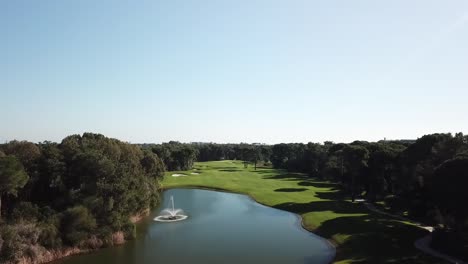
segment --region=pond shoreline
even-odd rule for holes
[[[127,240],[117,239],[123,235],[121,231],[112,234],[113,240],[113,244],[105,247],[101,247],[93,249],[92,248],[82,249],[78,247],[69,247],[57,249],[48,250],[44,250],[38,247],[37,250],[42,250],[39,254],[41,254],[34,259],[28,258],[23,257],[19,262],[15,263],[9,262],[5,262],[5,264],[40,264],[51,263],[65,258],[79,255],[88,254],[99,251],[99,250],[119,246],[124,244],[131,240]],[[130,217],[130,221],[135,224],[139,222],[150,215],[151,209],[147,208],[139,213],[134,215]]]
[[[250,195],[246,193],[233,191],[221,188],[201,186],[187,185],[188,186],[166,187],[162,187],[161,192],[173,189],[196,189],[213,191],[243,195],[252,201],[262,206],[281,211],[284,211],[295,215],[298,225],[305,231],[313,235],[324,242],[333,253],[327,263],[333,263],[338,251],[337,243],[333,240],[324,238],[313,232],[313,228],[305,226],[303,217],[296,213],[279,209],[260,202]],[[18,264],[37,264],[52,263],[64,258],[93,253],[103,249],[117,247],[123,245],[130,240],[126,240],[121,243],[116,243],[110,246],[93,249],[81,249],[77,247],[73,247],[56,250],[49,250],[44,252],[40,259],[44,260],[33,260],[29,258],[21,260]],[[151,209],[148,208],[140,213],[130,217],[131,221],[135,223],[142,221],[150,215]],[[159,205],[154,208],[157,208],[162,205]],[[43,258],[44,255],[48,257]],[[13,263],[5,263],[9,264]]]
[[[166,187],[162,186],[162,192],[173,189],[197,189],[213,191],[243,195],[247,197],[256,203],[269,208],[278,210],[285,211],[268,205],[258,201],[253,197],[249,194],[242,192],[237,192],[217,187],[211,187],[192,185],[185,185],[187,186],[180,185],[182,186],[170,187]],[[304,220],[302,216],[294,212],[286,211],[290,213],[295,215],[298,219],[303,230],[307,231],[307,232],[312,234],[324,241],[328,246],[328,247],[334,251],[334,254],[328,262],[329,263],[333,263],[339,251],[338,243],[332,239],[328,239],[321,236],[315,233],[313,228],[307,228],[304,223]]]

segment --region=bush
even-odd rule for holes
[[[100,248],[102,247],[104,243],[101,239],[97,238],[97,236],[93,235],[91,237],[84,241],[80,242],[80,247],[83,248],[87,248],[95,250]]]
[[[4,240],[3,241],[2,236],[0,233],[0,253],[1,251],[2,253],[2,248]],[[1,257],[1,253],[0,254]]]
[[[35,224],[29,223],[20,223],[13,225],[6,225],[2,226],[1,232],[1,236],[3,240],[2,246],[2,250],[0,252],[0,262],[5,262],[9,261],[16,262],[22,257],[27,256],[35,257],[34,252],[36,251],[30,249],[37,247],[38,242],[40,234],[40,229]]]
[[[119,212],[115,211],[110,211],[105,217],[105,219],[102,219],[104,224],[109,226],[112,230],[113,231],[117,231],[121,230],[122,226],[122,223],[126,221],[124,221],[125,217],[122,216]]]
[[[33,221],[33,222],[41,218],[41,213],[39,212],[39,208],[37,205],[33,204],[30,202],[20,202],[15,208],[12,213],[11,217],[16,221],[20,220]]]
[[[123,226],[122,230],[124,234],[126,239],[135,239],[137,235],[136,234],[136,225],[128,221]]]
[[[112,241],[113,245],[119,245],[124,243],[125,241],[124,235],[122,231],[119,231],[115,233],[112,236]]]
[[[45,206],[40,208],[41,217],[39,220],[42,222],[54,223],[54,225],[58,226],[59,222],[59,218],[57,212],[50,207],[49,206]]]
[[[97,237],[101,238],[103,242],[103,246],[112,246],[113,244],[113,239],[112,237],[113,233],[110,227],[106,226],[102,227],[100,227],[97,231]]]
[[[78,245],[82,241],[88,238],[91,233],[93,232],[96,227],[96,222],[95,218],[91,215],[86,207],[80,206],[76,206],[68,209],[64,212],[61,223],[61,228],[64,242],[72,246]]]
[[[20,257],[21,256],[17,254],[21,252],[21,245],[20,245],[18,236],[14,229],[10,226],[2,226],[2,230],[1,235],[3,239],[2,246],[0,253],[0,262],[4,263],[2,262],[12,261]]]
[[[41,245],[49,249],[57,248],[61,246],[62,242],[58,228],[54,225],[49,223],[47,224],[43,224],[41,227],[41,233],[39,239]]]

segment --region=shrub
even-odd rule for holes
[[[20,257],[19,253],[21,252],[21,246],[19,242],[18,234],[15,231],[12,226],[2,226],[2,235],[1,233],[3,240],[2,245],[2,249],[0,252],[0,262],[4,263],[2,262],[12,261],[19,258]]]
[[[13,225],[6,225],[2,226],[1,233],[3,240],[2,249],[0,252],[0,260],[5,262],[10,261],[15,262],[21,258],[27,256],[34,257],[35,250],[31,251],[31,248],[36,247],[39,239],[40,233],[40,229],[35,224],[29,223],[20,223]]]
[[[117,245],[122,244],[125,242],[124,235],[124,233],[120,231],[118,232],[117,232],[112,235],[112,239],[113,245]]]
[[[2,252],[2,248],[4,240],[3,242],[3,240],[1,234],[0,235],[0,252]]]
[[[12,219],[15,219],[15,221],[21,220],[32,221],[36,221],[36,220],[41,218],[41,213],[39,212],[39,208],[37,205],[33,204],[30,202],[20,202],[15,208],[12,213]]]
[[[101,238],[103,242],[103,246],[112,246],[113,244],[113,239],[112,237],[113,233],[110,227],[106,226],[102,227],[100,227],[97,231],[97,237]]]
[[[82,206],[76,206],[68,209],[64,212],[61,223],[61,228],[64,242],[72,246],[78,245],[82,241],[88,238],[90,233],[93,232],[96,227],[96,221],[92,214],[90,214],[87,208]]]
[[[135,239],[137,235],[136,234],[136,225],[128,221],[123,226],[122,230],[125,236],[125,238],[130,239]]]
[[[56,248],[60,247],[62,244],[62,242],[58,228],[54,225],[49,223],[41,225],[41,233],[39,239],[41,245],[49,249]]]
[[[124,217],[123,218],[119,211],[110,211],[105,217],[105,219],[102,219],[104,224],[108,225],[113,231],[116,231],[121,230]]]
[[[101,239],[97,238],[97,236],[93,235],[91,237],[86,240],[85,240],[80,243],[80,247],[85,248],[93,249],[94,250],[98,249],[102,247],[104,243],[103,242]]]

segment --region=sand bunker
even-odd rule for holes
[[[195,175],[199,175],[199,173],[193,172],[189,174]]]
[[[173,177],[179,177],[186,176],[188,175],[182,174],[172,174]]]

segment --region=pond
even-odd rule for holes
[[[324,239],[305,230],[301,226],[299,217],[294,214],[258,204],[248,196],[237,194],[197,189],[172,189],[164,192],[163,201],[163,206],[153,211],[151,216],[141,221],[137,226],[138,238],[118,247],[102,249],[92,254],[69,257],[55,263],[66,264],[82,264],[105,263],[123,264],[176,263],[290,263],[330,263],[335,254],[335,249]],[[175,207],[183,209],[188,218],[183,221],[171,223],[154,222],[153,218],[159,214],[164,207],[169,207],[170,196],[174,197]]]

